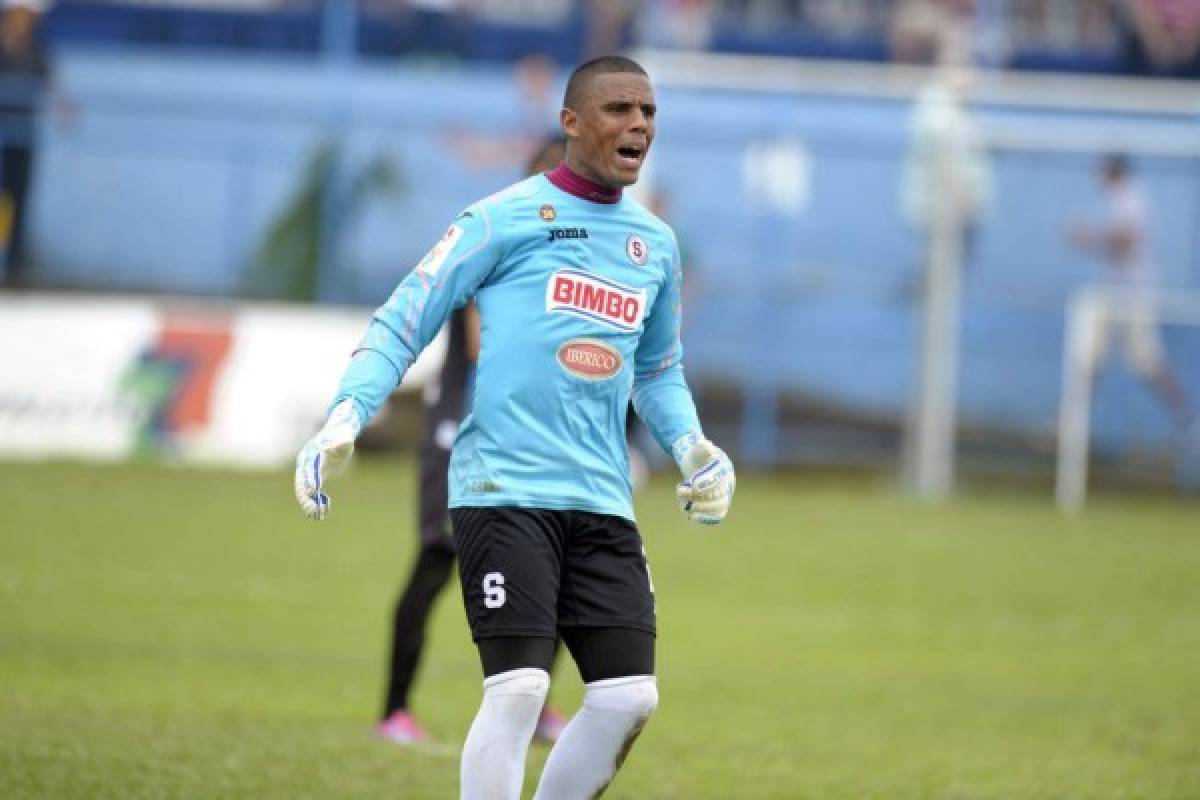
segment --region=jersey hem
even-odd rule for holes
[[[575,511],[620,517],[636,525],[636,520],[631,507],[618,507],[590,502],[576,498],[549,498],[530,496],[516,497],[504,494],[490,494],[468,497],[452,498],[448,504],[448,508],[461,508],[484,507],[490,508],[505,507],[514,507],[529,510]]]

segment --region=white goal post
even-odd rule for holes
[[[1131,294],[1116,287],[1094,286],[1078,290],[1068,301],[1063,362],[1063,386],[1060,401],[1056,479],[1056,501],[1059,509],[1066,513],[1076,513],[1082,508],[1086,499],[1093,381],[1094,374],[1099,365],[1095,363],[1094,341],[1103,334],[1101,329],[1115,322],[1144,322],[1148,303],[1153,311],[1151,324],[1160,325],[1184,324],[1200,326],[1200,290],[1164,289],[1150,294],[1143,292]]]

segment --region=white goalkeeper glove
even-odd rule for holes
[[[331,500],[322,490],[324,481],[341,471],[347,464],[354,448],[354,443],[362,427],[362,422],[352,400],[344,400],[334,408],[322,429],[308,441],[297,456],[294,480],[294,491],[303,511],[308,518],[315,521],[323,520],[330,512]]]
[[[724,519],[730,507],[736,484],[733,463],[721,449],[698,433],[688,433],[672,444],[672,453],[684,477],[683,481],[677,485],[677,497],[681,508],[690,520],[701,524],[716,525]]]

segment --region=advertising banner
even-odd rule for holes
[[[62,297],[47,295],[0,295],[0,457],[46,458],[57,457],[111,460],[144,457],[182,461],[268,467],[286,464],[321,423],[349,357],[369,322],[369,310],[175,303],[136,299]],[[407,374],[401,390],[420,389],[444,358],[444,337],[439,336]]]

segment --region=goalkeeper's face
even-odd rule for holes
[[[603,73],[592,77],[576,109],[564,108],[562,112],[562,127],[568,138],[567,166],[580,175],[612,188],[621,188],[635,183],[655,134],[656,105],[653,90],[647,77],[636,73]]]

